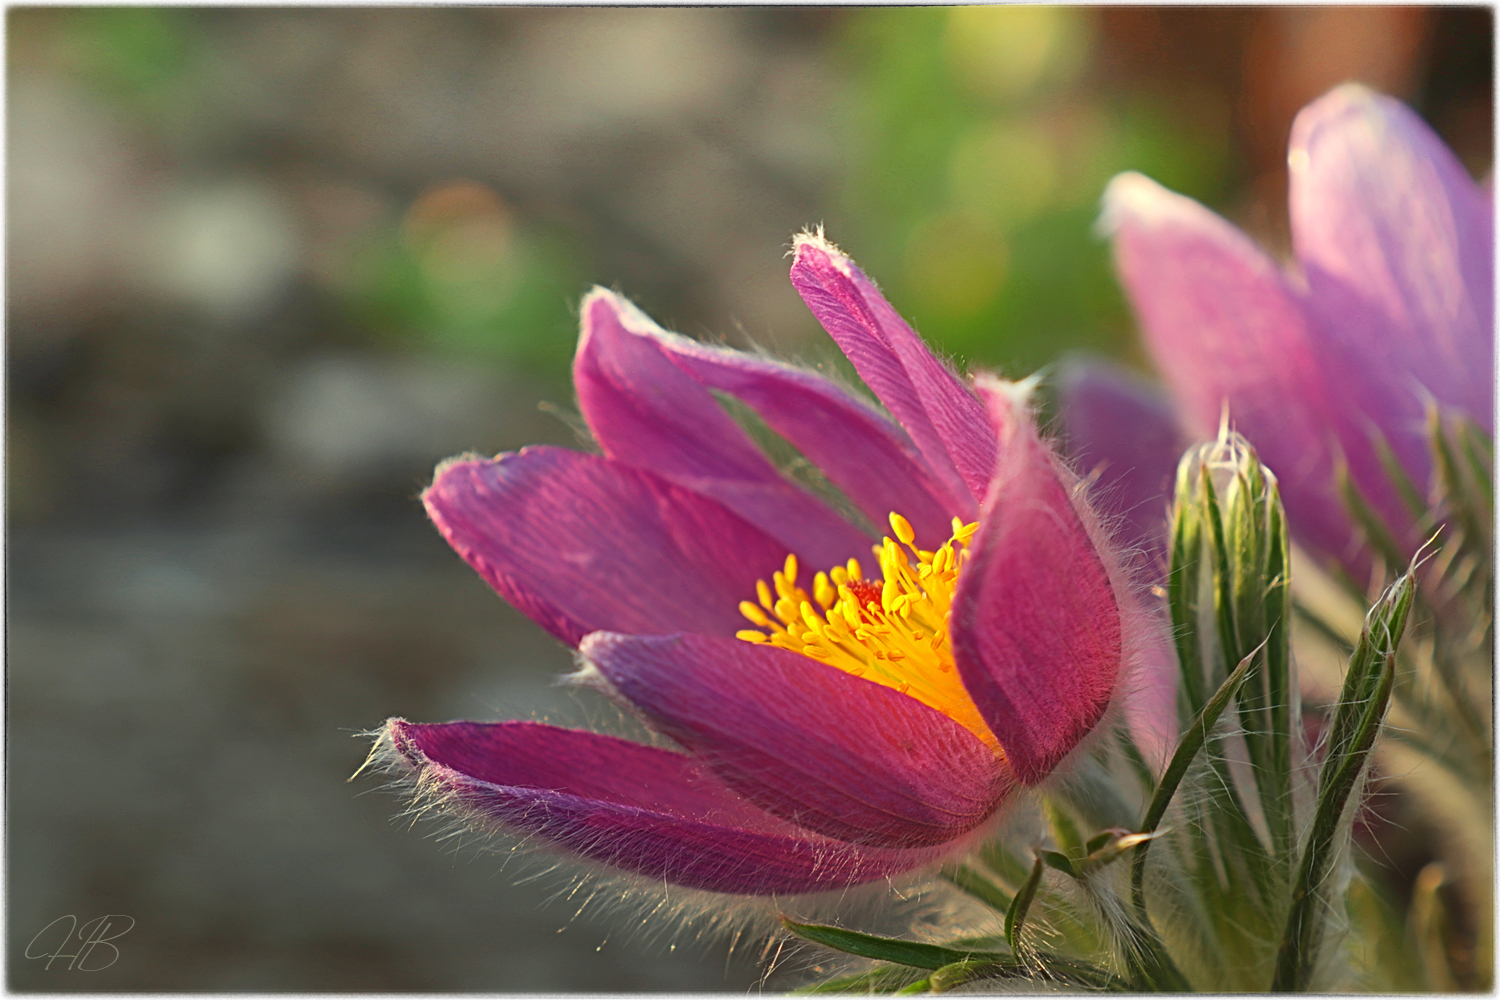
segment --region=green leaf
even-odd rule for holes
[[[976,978],[980,978],[990,970],[999,970],[996,965],[979,960],[966,960],[948,965],[934,971],[929,978],[930,990],[934,993],[942,993],[962,985]]]
[[[849,954],[929,970],[934,970],[953,963],[977,958],[992,961],[1005,961],[1013,957],[1002,952],[970,952],[919,942],[877,936],[828,925],[801,923],[782,917],[782,923],[787,929],[801,937]]]
[[[867,972],[815,984],[792,991],[794,995],[804,995],[834,993],[872,994],[889,993],[910,985],[914,971],[911,967],[897,964],[880,967]]]
[[[1020,979],[1059,982],[1073,986],[1121,992],[1129,991],[1129,984],[1102,969],[1058,956],[1044,953],[1028,963],[1014,960],[999,963],[974,960],[955,963],[934,971],[927,980],[932,993],[945,992],[979,979]]]
[[[1083,838],[1075,822],[1062,805],[1051,795],[1040,798],[1043,815],[1052,838],[1066,855],[1083,855]]]
[[[971,868],[961,864],[950,864],[942,867],[939,871],[943,878],[997,911],[1004,912],[1008,910],[1014,897]]]
[[[1038,854],[1030,874],[1014,898],[1005,918],[1005,938],[1014,951],[1017,947],[1017,943],[1030,906],[1036,894],[1044,868],[1043,858]]]
[[[1141,834],[1151,834],[1155,831],[1176,793],[1190,765],[1201,749],[1228,703],[1248,675],[1257,650],[1244,657],[1200,712],[1198,716],[1184,734],[1158,786],[1141,824]],[[1135,906],[1142,920],[1147,920],[1144,893],[1145,861],[1151,844],[1149,839],[1141,842],[1133,863],[1132,890]]]
[[[1429,505],[1422,492],[1413,481],[1390,446],[1384,434],[1373,429],[1369,437],[1387,477],[1410,514],[1416,519],[1420,519],[1428,513]]]
[[[1351,478],[1347,465],[1340,462],[1336,469],[1336,479],[1338,490],[1352,518],[1363,531],[1369,544],[1384,561],[1388,567],[1400,566],[1406,562],[1400,546],[1390,528],[1364,497]]]
[[[1415,563],[1386,590],[1367,616],[1365,627],[1350,662],[1332,726],[1328,753],[1319,776],[1317,805],[1300,863],[1270,989],[1275,992],[1305,992],[1317,961],[1328,902],[1318,894],[1339,852],[1338,838],[1350,836],[1343,818],[1365,769],[1389,701],[1395,673],[1396,653],[1415,594]]]
[[[1469,465],[1470,473],[1479,490],[1483,501],[1487,507],[1492,508],[1494,499],[1493,484],[1493,440],[1472,421],[1464,417],[1455,419],[1455,429],[1462,450]]]
[[[1044,850],[1039,852],[1039,856],[1047,866],[1076,879],[1080,877],[1072,862],[1067,856],[1057,852]]]

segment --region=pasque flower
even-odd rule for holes
[[[1227,402],[1229,417],[1279,476],[1292,531],[1314,553],[1360,573],[1369,561],[1339,482],[1342,474],[1409,551],[1418,545],[1417,518],[1391,479],[1391,457],[1419,489],[1428,484],[1432,463],[1426,429],[1429,411],[1464,415],[1493,432],[1493,202],[1431,130],[1405,105],[1355,85],[1344,85],[1302,109],[1292,129],[1289,157],[1291,229],[1296,260],[1285,269],[1222,218],[1134,173],[1117,176],[1106,192],[1104,224],[1113,235],[1118,270],[1142,326],[1147,347],[1170,389],[1184,427],[1192,437],[1211,438]]]
[[[914,868],[962,847],[1017,785],[1039,784],[1101,723],[1141,629],[1114,557],[1073,476],[1038,435],[1024,384],[981,378],[972,390],[935,357],[852,262],[818,234],[796,239],[792,283],[894,419],[817,373],[668,334],[618,295],[597,289],[585,299],[574,373],[579,405],[603,454],[534,446],[490,460],[466,456],[441,465],[423,501],[442,535],[505,599],[578,651],[584,677],[627,705],[681,750],[530,722],[387,723],[381,741],[387,760],[457,812],[650,879],[732,894],[800,893],[850,885]],[[714,396],[734,397],[809,459],[848,501],[849,517],[782,475]],[[864,525],[890,526],[882,542]]]

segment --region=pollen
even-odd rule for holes
[[[773,573],[771,583],[757,582],[758,602],[741,601],[740,611],[755,628],[738,631],[737,637],[750,643],[767,644],[794,651],[862,678],[895,689],[954,719],[998,751],[997,740],[983,721],[955,668],[948,634],[952,598],[977,525],[953,518],[952,535],[935,550],[918,549],[915,531],[907,519],[893,512],[889,519],[893,535],[872,548],[881,575],[867,580],[858,559],[815,575],[810,593],[799,585],[796,556],[788,556],[782,569]]]

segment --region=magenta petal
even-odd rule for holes
[[[728,635],[745,626],[737,605],[755,593],[755,582],[782,564],[787,549],[716,502],[649,473],[596,456],[545,446],[502,455],[494,460],[462,459],[442,465],[422,498],[432,519],[449,543],[507,601],[571,645],[597,629],[658,634],[686,630]]]
[[[1064,366],[1059,381],[1059,412],[1066,434],[1068,452],[1076,467],[1086,475],[1098,475],[1092,495],[1097,509],[1123,519],[1116,540],[1142,553],[1142,563],[1152,579],[1160,579],[1166,550],[1168,508],[1173,490],[1175,469],[1185,448],[1165,395],[1122,368],[1101,362],[1074,361]]]
[[[451,796],[469,812],[514,832],[531,834],[588,858],[656,880],[718,892],[763,895],[820,891],[869,881],[921,865],[931,858],[928,852],[861,848],[806,834],[754,808],[724,787],[705,767],[686,756],[606,736],[527,722],[414,725],[396,718],[388,723],[386,737],[404,768],[416,775],[425,790]]]
[[[1117,600],[1106,567],[1073,502],[1056,460],[1038,437],[1025,403],[1015,385],[981,382],[1001,430],[1000,459],[950,614],[954,658],[966,687],[1002,747],[1013,772],[1027,785],[1041,781],[1092,729],[1110,703],[1122,665],[1122,628]]]
[[[1343,379],[1352,383],[1358,402],[1388,437],[1420,436],[1422,393],[1492,426],[1494,313],[1493,211],[1490,200],[1436,135],[1405,105],[1356,85],[1345,85],[1303,109],[1294,124],[1289,155],[1291,219],[1296,248]]]
[[[1111,182],[1105,196],[1105,224],[1113,230],[1116,262],[1125,289],[1138,316],[1148,350],[1176,399],[1189,435],[1212,440],[1227,400],[1232,424],[1256,446],[1267,465],[1278,475],[1290,519],[1304,542],[1341,559],[1352,554],[1357,541],[1334,482],[1335,430],[1340,424],[1334,387],[1328,382],[1313,344],[1321,334],[1275,264],[1230,224],[1189,199],[1169,192],[1138,174],[1121,174]]]
[[[651,339],[663,355],[704,386],[733,396],[753,409],[770,427],[797,448],[872,521],[883,526],[890,511],[901,512],[915,527],[919,538],[947,538],[950,518],[959,512],[900,429],[875,408],[819,374],[766,358],[711,346],[662,331],[641,316],[642,325],[623,324],[633,335]]]
[[[981,404],[952,372],[938,360],[871,282],[848,257],[820,236],[805,235],[797,238],[791,279],[798,292],[865,381],[906,430],[954,498],[955,508],[966,521],[972,519],[995,466],[994,442]]]
[[[970,831],[992,813],[1008,787],[1008,777],[991,748],[950,718],[898,692],[784,649],[698,635],[645,637],[598,634],[588,637],[579,649],[620,694],[645,713],[653,725],[698,755],[732,788],[772,813],[818,833],[861,844],[904,848],[939,845]]]
[[[606,456],[646,469],[695,492],[714,498],[791,549],[810,566],[835,566],[869,548],[869,539],[817,499],[783,477],[745,433],[723,410],[710,391],[672,362],[660,338],[666,333],[622,298],[597,288],[582,303],[582,332],[574,365],[574,380],[581,409]]]

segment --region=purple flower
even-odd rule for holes
[[[458,812],[650,879],[720,892],[763,894],[817,891],[882,878],[963,849],[1015,786],[1041,783],[1102,720],[1143,631],[1119,571],[1073,477],[1040,438],[1026,401],[1028,386],[981,378],[974,393],[937,359],[847,257],[817,235],[797,240],[792,283],[896,421],[822,376],[772,360],[705,345],[665,332],[619,296],[597,289],[585,299],[574,373],[579,403],[603,455],[537,446],[491,460],[463,457],[441,465],[423,501],[444,538],[507,600],[579,652],[583,675],[634,710],[682,751],[530,722],[417,724],[391,719],[381,741],[389,760]],[[736,398],[816,465],[857,514],[846,517],[780,473],[716,401],[715,392]],[[891,526],[881,543],[855,522]]]
[[[1431,463],[1425,428],[1429,407],[1466,416],[1493,431],[1493,204],[1441,141],[1404,104],[1348,84],[1307,106],[1294,122],[1289,155],[1291,228],[1297,260],[1285,270],[1222,218],[1134,173],[1117,176],[1105,195],[1105,225],[1113,232],[1118,270],[1142,325],[1149,351],[1172,391],[1184,429],[1197,438],[1212,438],[1226,401],[1230,418],[1279,477],[1292,529],[1308,549],[1361,575],[1370,559],[1339,489],[1340,469],[1408,550],[1419,544],[1417,518],[1401,498],[1380,455],[1385,448],[1419,489],[1429,482]]]

